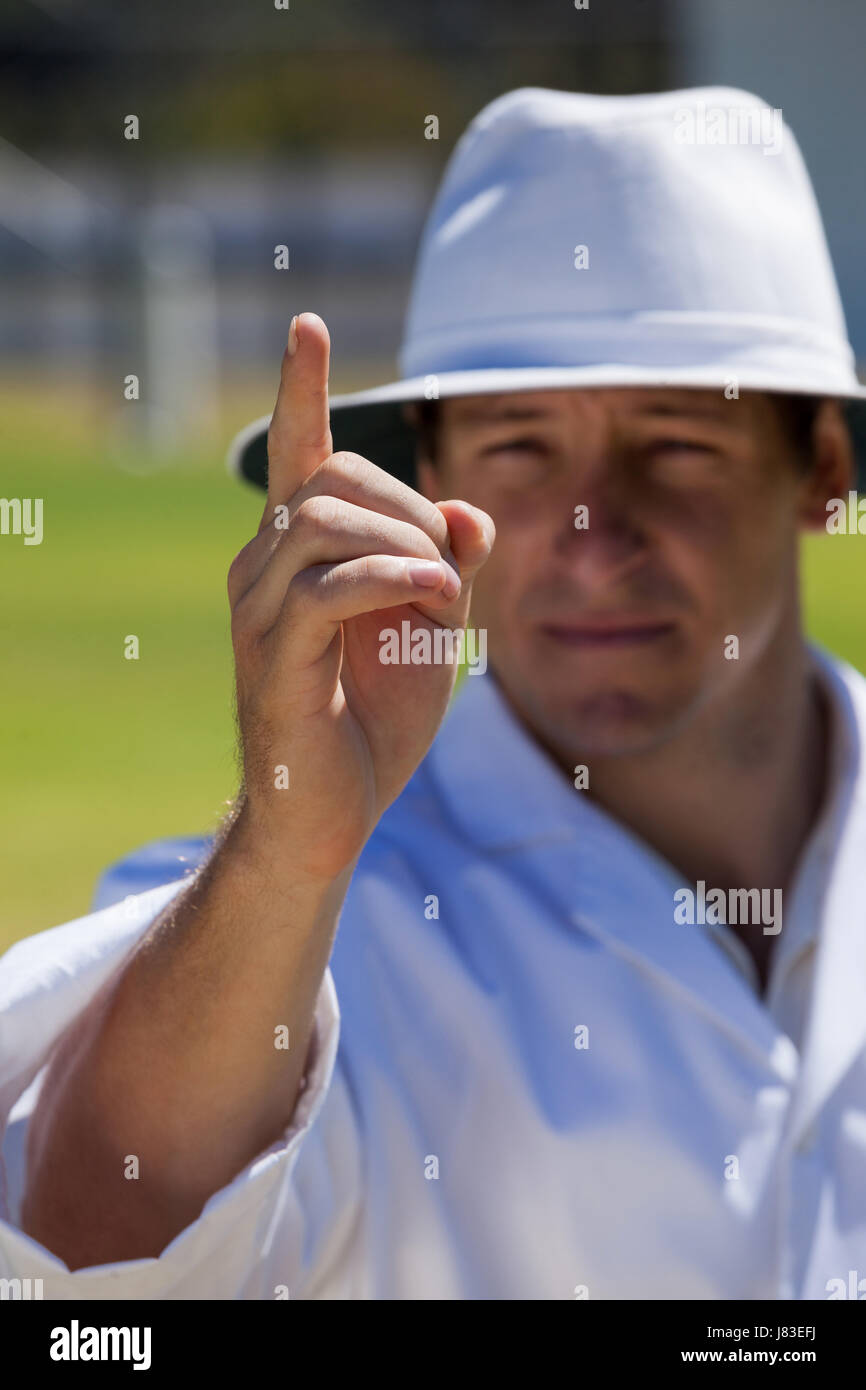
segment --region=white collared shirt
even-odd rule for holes
[[[331,966],[320,993],[306,1085],[283,1137],[237,1175],[157,1258],[68,1272],[64,1263],[18,1229],[26,1124],[53,1045],[181,885],[154,886],[182,871],[151,850],[128,861],[103,886],[103,896],[141,895],[19,943],[0,961],[0,1113],[12,1115],[5,1139],[6,1205],[0,1229],[0,1277],[43,1278],[46,1298],[201,1298],[684,1299],[825,1298],[866,1272],[866,681],[847,665],[813,651],[833,712],[833,772],[824,812],[806,848],[762,999],[746,952],[725,929],[675,923],[672,900],[681,878],[670,865],[573,787],[512,714],[491,675],[467,676],[426,759],[368,841],[347,894]],[[192,863],[207,847],[190,845]]]

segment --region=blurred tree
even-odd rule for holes
[[[121,116],[131,111],[141,115],[146,135],[135,154],[143,162],[182,150],[285,152],[303,148],[312,156],[321,146],[416,142],[419,116],[431,110],[449,118],[454,130],[441,132],[443,148],[485,101],[515,85],[533,84],[598,91],[653,90],[667,81],[666,0],[620,0],[578,12],[564,0],[500,0],[495,3],[437,0],[435,4],[407,5],[401,0],[290,0],[291,9],[279,12],[266,0],[255,7],[242,0],[143,0],[118,6],[115,0],[6,0],[0,18],[0,134],[29,151],[78,150],[90,156],[129,154],[120,141]]]

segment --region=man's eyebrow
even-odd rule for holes
[[[736,424],[741,422],[741,414],[732,414],[729,402],[711,400],[659,399],[635,403],[627,412],[634,418],[647,417],[663,419],[696,420],[720,424]],[[456,410],[453,417],[455,423],[470,430],[505,423],[557,421],[560,417],[559,412],[540,404],[529,405],[514,401],[496,405],[482,403]]]
[[[553,413],[548,409],[537,406],[530,407],[517,404],[508,404],[500,406],[476,406],[457,413],[454,419],[461,424],[479,425],[509,421],[522,421],[548,419]]]
[[[636,415],[649,415],[663,417],[697,418],[721,421],[732,422],[731,412],[724,402],[709,402],[691,401],[673,402],[660,400],[636,405],[632,413]]]

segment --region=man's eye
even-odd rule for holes
[[[649,452],[688,452],[710,454],[717,452],[711,446],[691,441],[670,439],[666,440],[655,441],[648,446]]]
[[[488,446],[481,451],[481,456],[505,452],[516,452],[520,453],[531,452],[543,452],[544,446],[540,441],[526,438],[505,441]]]

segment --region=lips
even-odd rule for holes
[[[570,624],[542,624],[541,631],[548,637],[564,645],[580,647],[606,647],[640,645],[655,642],[670,634],[675,628],[672,622],[657,622],[614,620],[607,619]]]

